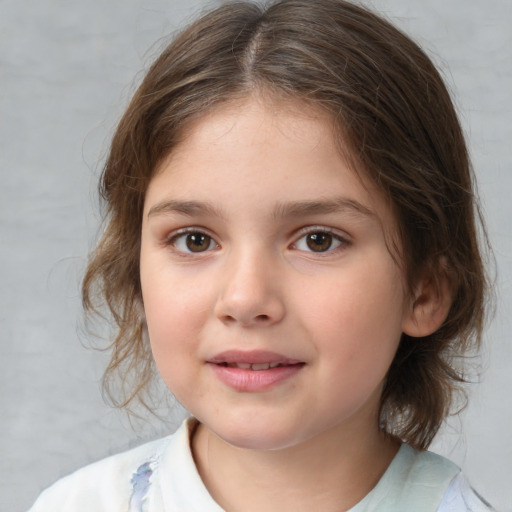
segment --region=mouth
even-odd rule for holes
[[[294,363],[242,363],[236,362],[234,363],[222,362],[220,363],[214,363],[220,366],[230,368],[236,368],[246,370],[259,371],[263,371],[277,368],[301,365],[305,364],[300,362]]]
[[[240,392],[260,392],[267,391],[297,376],[306,364],[305,362],[287,357],[276,353],[264,351],[228,351],[210,358],[205,362],[214,370],[214,374],[226,385]]]
[[[268,351],[256,350],[251,351],[229,350],[216,355],[208,359],[207,362],[221,366],[231,368],[237,368],[247,370],[259,371],[272,369],[280,367],[297,365],[306,363],[299,360],[290,358],[281,354]]]

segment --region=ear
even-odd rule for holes
[[[448,266],[445,258],[440,258],[434,268],[430,267],[423,275],[415,288],[413,296],[410,300],[409,309],[406,313],[402,327],[403,332],[412,337],[424,337],[430,335],[439,329],[448,316],[451,306],[453,298],[453,289],[452,282],[449,276]]]

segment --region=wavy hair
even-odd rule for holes
[[[474,180],[462,131],[449,94],[438,71],[422,49],[390,23],[367,9],[342,0],[278,0],[264,7],[251,2],[231,2],[206,13],[176,36],[153,63],[132,99],[115,132],[101,178],[100,192],[106,206],[105,230],[89,262],[83,284],[83,303],[88,314],[100,313],[106,304],[116,324],[111,360],[104,377],[106,389],[121,376],[122,388],[116,403],[123,407],[136,397],[143,397],[154,372],[144,319],[139,272],[140,234],[145,193],[155,169],[180,141],[189,122],[222,103],[260,91],[303,101],[329,112],[339,137],[350,150],[355,168],[375,183],[393,207],[399,230],[401,259],[409,288],[428,269],[448,272],[454,290],[453,303],[447,319],[437,332],[422,339],[403,336],[387,377],[381,400],[380,419],[383,430],[420,449],[427,448],[454,403],[455,393],[466,378],[461,358],[479,348],[486,306],[487,282],[478,235],[485,233],[474,192]]]

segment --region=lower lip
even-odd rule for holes
[[[276,385],[297,375],[305,365],[301,364],[271,368],[267,370],[254,370],[223,366],[218,364],[208,363],[218,378],[225,384],[237,391],[246,392],[260,392],[270,389]]]

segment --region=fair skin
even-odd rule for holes
[[[422,336],[442,322],[444,313],[419,286],[416,301],[407,294],[402,272],[389,252],[387,240],[397,229],[391,210],[376,189],[351,171],[335,144],[329,120],[324,114],[301,104],[250,97],[241,102],[224,105],[191,123],[183,140],[159,168],[146,193],[140,263],[144,305],[153,354],[161,376],[175,396],[200,422],[191,446],[200,475],[213,498],[227,511],[252,511],[349,510],[373,488],[396,453],[398,445],[378,429],[378,409],[383,383],[403,332]]]

